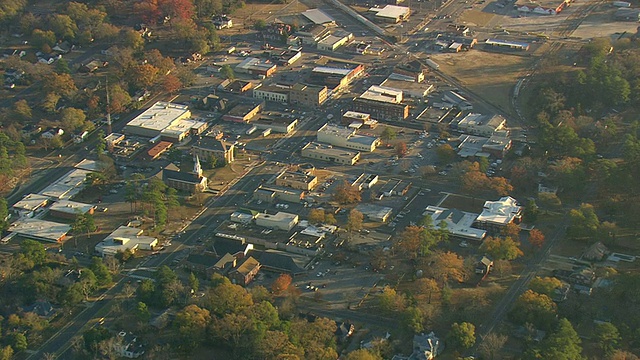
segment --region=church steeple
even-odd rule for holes
[[[198,155],[196,155],[195,158],[193,172],[194,173],[200,177],[202,177],[202,170]]]

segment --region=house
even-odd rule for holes
[[[212,18],[212,22],[214,25],[216,29],[220,30],[226,28],[231,28],[233,25],[232,19],[229,17],[225,15],[217,15]]]
[[[45,300],[38,300],[32,304],[28,306],[23,307],[22,310],[26,313],[30,312],[34,313],[40,317],[47,318],[51,318],[56,314],[56,310],[49,301]]]
[[[209,94],[200,100],[197,105],[198,108],[205,110],[223,112],[227,107],[227,100],[218,96],[214,94]]]
[[[493,261],[486,256],[483,256],[478,262],[476,265],[475,269],[475,273],[485,275],[489,273],[491,269],[494,264]]]
[[[204,191],[208,185],[208,179],[203,175],[198,155],[196,154],[193,172],[182,172],[177,166],[170,164],[160,171],[157,176],[159,176],[164,183],[168,186],[176,189],[177,190],[181,190],[193,193]]]
[[[355,332],[355,328],[354,324],[347,322],[336,322],[337,327],[335,333],[336,336],[339,342],[344,342]]]
[[[83,142],[89,134],[88,131],[82,131],[78,133],[73,135],[73,139],[74,143],[78,144]]]
[[[99,69],[102,65],[103,63],[97,60],[93,60],[83,65],[81,65],[78,69],[78,71],[82,73],[90,73],[94,72]]]
[[[65,133],[63,129],[59,128],[50,128],[41,134],[41,137],[44,139],[52,139],[57,136],[61,136]]]
[[[413,342],[413,351],[409,359],[416,360],[431,360],[435,358],[444,351],[444,343],[436,336],[434,332],[430,332],[432,333],[426,334],[422,333],[418,335],[414,335]]]
[[[234,269],[229,272],[228,276],[232,283],[244,286],[248,285],[258,273],[261,267],[260,262],[253,257],[249,256],[240,266]]]
[[[118,356],[126,357],[131,359],[141,357],[145,352],[144,345],[139,342],[136,336],[130,333],[124,331],[120,331],[117,336],[117,341],[114,341],[112,344],[113,349]]]
[[[598,241],[589,247],[583,254],[581,258],[590,261],[602,261],[610,252],[606,246],[602,242]]]

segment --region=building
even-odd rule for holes
[[[122,330],[117,336],[117,340],[112,342],[112,346],[115,353],[119,356],[132,359],[137,358],[141,356],[145,353],[144,345],[139,342],[136,336],[135,337],[132,333],[128,333]]]
[[[71,231],[71,226],[67,224],[63,224],[54,222],[31,218],[23,218],[11,224],[7,231],[26,238],[50,242],[62,242],[65,238],[68,232]]]
[[[279,212],[274,215],[262,213],[258,214],[256,218],[256,225],[268,228],[289,231],[298,223],[299,219],[298,215],[284,212]]]
[[[207,178],[203,176],[198,155],[196,157],[193,172],[183,172],[176,166],[170,163],[168,166],[161,170],[160,175],[162,180],[166,185],[175,189],[192,193],[204,191],[207,187],[208,183]]]
[[[253,91],[253,98],[260,99],[266,101],[278,102],[283,103],[288,103],[289,99],[290,89],[286,87],[274,85],[257,86]]]
[[[190,119],[191,113],[186,105],[165,102],[159,101],[146,110],[127,124],[124,129],[125,133],[151,138],[160,137],[166,140],[174,142],[179,142],[189,135],[197,135],[202,133],[208,126],[206,122],[194,120]]]
[[[403,95],[416,99],[424,99],[431,93],[435,90],[435,86],[430,83],[401,80],[396,79],[391,76],[380,85],[390,88],[397,89],[402,89]]]
[[[314,24],[310,24],[300,28],[294,35],[298,38],[298,42],[304,45],[315,45],[321,40],[330,34],[331,32],[330,28],[324,25]]]
[[[357,135],[355,129],[335,126],[327,123],[320,128],[317,132],[317,141],[330,144],[335,146],[366,152],[373,152],[380,141],[377,137]]]
[[[411,9],[408,7],[393,5],[386,5],[385,7],[381,8],[378,7],[370,8],[369,11],[375,14],[375,19],[381,22],[390,23],[398,23],[404,21],[408,19],[411,13]]]
[[[511,149],[512,143],[511,139],[500,134],[497,134],[490,137],[487,141],[482,147],[483,152],[485,152],[497,158],[503,158],[510,149]]]
[[[215,255],[209,252],[205,252],[203,253],[192,253],[187,256],[181,266],[191,272],[203,274],[209,277],[215,273],[220,271],[220,266],[228,257],[223,256],[221,257]],[[235,266],[235,262],[231,265]]]
[[[262,60],[258,58],[248,57],[237,65],[235,67],[235,72],[256,75],[268,77],[274,74],[278,66],[269,60]]]
[[[236,104],[221,118],[226,121],[230,121],[242,123],[248,123],[260,113],[264,106],[264,101],[260,101],[254,103],[247,101]]]
[[[285,117],[265,116],[261,116],[260,118],[252,123],[257,129],[262,130],[270,129],[274,132],[287,134],[292,132],[298,124],[298,119],[290,117]]]
[[[367,218],[372,221],[385,223],[391,217],[393,209],[389,207],[376,205],[366,203],[362,203],[358,205],[354,208],[367,217]]]
[[[442,99],[445,103],[449,103],[454,107],[456,107],[461,110],[470,110],[474,107],[464,97],[456,92],[452,91],[445,91]]]
[[[253,257],[249,256],[242,264],[235,269],[231,270],[228,275],[229,278],[233,284],[244,286],[248,285],[258,273],[261,267],[260,262]]]
[[[424,81],[425,77],[425,73],[428,73],[428,68],[419,61],[415,59],[404,64],[399,64],[394,68],[390,78],[394,79],[401,80],[420,82]]]
[[[317,185],[318,181],[317,176],[309,174],[299,171],[292,171],[286,170],[277,175],[275,182],[277,186],[287,187],[306,191],[310,191]]]
[[[243,209],[239,209],[239,210],[233,212],[230,216],[229,221],[244,224],[249,224],[254,220],[257,215],[257,212],[252,210]]]
[[[86,178],[90,171],[79,169],[74,169],[45,188],[38,194],[47,196],[53,200],[57,200],[68,199],[74,196],[84,188]]]
[[[289,99],[290,104],[300,104],[306,106],[313,107],[317,107],[323,104],[327,100],[328,94],[328,90],[326,86],[307,85],[307,84],[296,83],[290,88]]]
[[[633,21],[635,22],[640,21],[640,9],[626,8],[619,8],[615,11],[614,15],[614,19],[617,21]]]
[[[496,39],[488,38],[484,43],[486,48],[502,49],[506,49],[522,51],[528,51],[530,47],[529,43],[513,41],[508,40]]]
[[[337,163],[339,164],[354,165],[360,158],[360,151],[351,151],[339,148],[335,148],[331,145],[323,144],[315,142],[310,142],[301,149],[301,156],[307,158]]]
[[[146,154],[147,159],[152,160],[154,160],[158,158],[169,149],[170,149],[173,144],[173,143],[166,141],[160,141],[148,150]]]
[[[50,200],[49,196],[38,194],[28,194],[19,201],[14,204],[11,209],[12,213],[20,218],[30,218],[34,217],[37,212],[43,211],[45,207],[49,204]]]
[[[217,15],[212,18],[212,22],[214,25],[216,29],[220,30],[226,28],[231,28],[233,25],[232,19],[229,17],[225,15]]]
[[[256,200],[262,201],[266,203],[273,203],[283,201],[285,202],[298,203],[304,199],[304,191],[295,189],[287,188],[282,188],[274,186],[268,186],[260,185],[256,190],[253,195],[253,199]]]
[[[522,215],[523,208],[519,206],[516,200],[509,196],[505,196],[496,201],[486,201],[482,213],[476,218],[475,225],[480,228],[496,232],[499,231],[507,225],[511,223],[520,223]]]
[[[116,133],[112,133],[108,135],[105,138],[106,145],[108,149],[112,149],[112,148],[120,143],[125,139],[125,135],[124,134]]]
[[[300,48],[291,48],[291,47],[285,50],[266,50],[265,53],[270,53],[270,57],[271,61],[275,63],[279,66],[289,66],[299,60],[302,56],[302,52]]]
[[[219,160],[217,161],[223,161],[228,165],[234,161],[234,153],[235,147],[233,143],[222,140],[219,140],[213,137],[205,136],[200,138],[193,144],[191,149],[192,155],[198,156],[200,158],[207,159],[213,156]]]
[[[452,122],[452,126],[459,131],[467,134],[490,137],[506,129],[506,119],[500,115],[484,115],[476,113],[469,113],[456,123]]]
[[[448,209],[435,206],[428,206],[422,216],[428,215],[432,217],[433,224],[439,228],[442,221],[446,225],[446,229],[452,237],[458,238],[464,240],[482,241],[486,235],[486,230],[478,229],[473,227],[474,222],[478,216],[477,214],[465,212],[455,209]]]
[[[74,220],[79,214],[93,214],[95,209],[95,205],[82,203],[66,200],[60,200],[53,203],[49,209],[49,214],[54,217]]]
[[[370,113],[374,118],[381,120],[403,120],[409,116],[409,105],[401,103],[404,101],[403,94],[401,90],[376,85],[372,85],[368,90],[358,97],[354,99],[353,108],[354,111]]]
[[[335,21],[327,14],[323,11],[319,9],[310,9],[301,13],[302,16],[307,19],[312,23],[318,25],[334,25]]]
[[[158,238],[143,235],[143,229],[126,226],[120,226],[103,240],[95,246],[95,253],[99,256],[113,256],[120,252],[127,251],[135,252],[138,250],[152,250],[158,243]]]
[[[353,40],[354,37],[352,33],[342,30],[338,30],[331,33],[331,34],[323,38],[317,42],[317,49],[323,51],[334,51],[343,46],[349,42]]]
[[[313,68],[308,81],[317,85],[323,85],[334,91],[338,91],[345,88],[354,80],[359,77],[364,73],[365,68],[362,64],[340,63],[333,66],[320,66]]]
[[[235,79],[235,80],[228,79],[223,81],[220,85],[217,86],[218,90],[226,91],[234,93],[243,93],[248,91],[253,88],[253,84],[249,81],[244,81]]]

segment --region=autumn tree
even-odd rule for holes
[[[271,287],[274,294],[279,295],[280,295],[286,291],[291,286],[292,280],[291,276],[288,274],[282,274],[273,282]]]
[[[466,322],[460,323],[454,323],[451,328],[447,337],[449,343],[455,347],[461,349],[468,349],[472,347],[476,342],[475,335],[475,327],[473,324]]]
[[[72,77],[68,74],[58,74],[52,72],[52,73],[45,75],[42,80],[42,89],[45,94],[54,94],[66,98],[71,98],[78,90],[74,81]]]
[[[209,311],[193,304],[187,306],[180,311],[176,313],[175,318],[173,322],[173,326],[176,330],[178,335],[178,340],[181,347],[189,349],[197,346],[204,340],[208,324],[211,318]]]
[[[482,356],[483,359],[490,360],[496,360],[501,359],[499,355],[507,340],[507,336],[499,334],[492,332],[485,336],[480,343],[478,347],[478,351]]]
[[[182,87],[182,84],[180,80],[176,76],[172,74],[168,74],[163,78],[162,82],[162,86],[163,90],[171,94],[173,94],[177,91]]]
[[[396,143],[394,148],[395,148],[396,155],[401,158],[406,156],[408,152],[408,148],[406,142],[400,141]]]
[[[424,266],[424,272],[431,277],[445,284],[450,280],[460,282],[464,281],[467,276],[464,263],[464,259],[455,253],[436,250],[431,255],[427,256],[423,262],[427,266]]]
[[[83,110],[71,107],[66,107],[60,111],[60,120],[61,126],[65,131],[69,132],[73,132],[77,130],[84,129],[85,127],[86,116]]]
[[[356,209],[352,209],[349,213],[345,227],[348,232],[360,231],[362,228],[364,219],[364,215]]]
[[[401,294],[397,293],[396,290],[389,286],[385,286],[382,291],[378,296],[378,303],[381,309],[382,310],[390,313],[402,311],[406,305],[406,301],[405,297]]]
[[[495,260],[513,260],[519,257],[525,255],[519,247],[519,243],[510,238],[503,238],[505,239],[491,237],[487,237],[479,248],[483,251],[489,255]]]
[[[569,215],[570,224],[567,230],[567,234],[570,238],[579,239],[592,238],[597,234],[600,226],[600,222],[592,204],[581,204],[579,208],[570,210]]]
[[[382,360],[381,356],[368,350],[369,349],[358,349],[347,354],[344,358],[344,360]]]
[[[127,78],[130,84],[135,88],[140,89],[144,89],[149,88],[156,82],[158,75],[158,68],[150,64],[141,64],[130,67],[128,71]]]
[[[440,164],[448,164],[452,162],[455,158],[456,154],[454,149],[448,144],[444,144],[439,146],[436,148],[436,153],[438,160]]]
[[[534,324],[537,328],[546,329],[550,329],[554,325],[556,317],[557,306],[549,296],[537,293],[531,290],[526,290],[515,302],[509,313],[509,317],[514,323],[521,324],[529,323]]]
[[[353,186],[346,181],[344,181],[336,187],[333,197],[335,201],[341,204],[351,204],[358,203],[362,200],[361,197],[361,191],[357,187]]]
[[[538,249],[541,249],[545,241],[545,236],[543,232],[537,229],[532,229],[529,233],[529,235],[528,240],[531,245]]]
[[[325,213],[324,209],[311,209],[309,212],[307,219],[312,224],[316,224],[323,223],[325,219]]]
[[[513,239],[518,239],[521,230],[519,226],[519,225],[516,224],[512,222],[509,222],[505,227],[501,229],[501,231],[500,235],[503,237],[509,237]]]
[[[529,284],[529,288],[533,291],[537,293],[546,295],[552,297],[555,290],[560,288],[564,285],[560,280],[554,277],[534,277]]]

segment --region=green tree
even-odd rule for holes
[[[543,294],[539,294],[531,290],[526,290],[515,302],[509,313],[509,318],[517,324],[521,324],[530,323],[541,329],[551,329],[555,323],[557,306],[549,296]]]
[[[14,352],[13,348],[9,345],[8,345],[0,349],[0,360],[11,360],[13,357]]]
[[[177,332],[181,347],[191,348],[195,347],[204,340],[208,324],[211,318],[209,311],[196,305],[188,305],[176,314],[173,325]]]
[[[40,50],[46,45],[50,47],[54,46],[56,42],[56,34],[52,31],[46,31],[39,29],[34,29],[31,35],[31,43],[35,48]]]
[[[192,272],[191,272],[188,280],[190,289],[194,292],[197,292],[199,289],[200,284],[198,279],[194,273]]]
[[[4,231],[7,229],[9,225],[8,220],[9,214],[7,202],[6,198],[2,197],[4,198],[0,198],[0,232]]]
[[[406,305],[406,299],[402,294],[398,294],[395,289],[386,285],[378,296],[378,303],[381,310],[389,313],[398,312],[404,310]]]
[[[393,128],[386,126],[383,130],[381,134],[381,139],[386,142],[388,142],[396,138],[397,137],[397,133],[396,132]]]
[[[104,263],[101,258],[97,257],[93,257],[92,260],[90,269],[95,273],[98,283],[98,285],[103,286],[108,285],[112,283],[112,276],[108,268]]]
[[[555,290],[560,288],[564,285],[560,280],[554,277],[536,277],[530,281],[529,286],[531,290],[537,293],[546,295],[552,297]]]
[[[254,22],[253,27],[256,30],[261,31],[265,29],[267,25],[265,20],[261,19],[259,19]]]
[[[583,359],[581,354],[582,350],[581,345],[581,340],[571,324],[567,319],[561,319],[558,323],[555,331],[544,339],[541,345],[540,358],[544,359],[565,360],[579,360]]]
[[[64,74],[62,73],[70,74],[71,72],[68,61],[63,58],[61,58],[56,61],[55,66],[55,72],[59,74]]]
[[[444,144],[439,146],[436,148],[436,153],[439,163],[444,164],[448,164],[452,162],[455,158],[456,154],[454,149],[448,144]]]
[[[25,239],[20,245],[19,255],[23,255],[25,259],[32,262],[36,266],[44,264],[46,260],[46,251],[43,245],[35,240]]]
[[[447,337],[449,342],[455,347],[461,349],[466,349],[470,348],[474,345],[476,341],[475,334],[475,327],[472,323],[464,322],[462,323],[454,323]]]
[[[11,342],[10,346],[14,349],[19,352],[27,350],[28,346],[27,338],[26,337],[23,333],[19,332],[14,332],[11,337]]]
[[[150,312],[147,305],[143,302],[138,302],[135,313],[136,316],[141,323],[147,323],[151,317],[151,313]]]
[[[513,260],[524,255],[522,251],[519,247],[519,243],[508,237],[503,239],[499,238],[487,237],[484,241],[480,248],[483,251],[489,255],[495,260]]]
[[[411,333],[421,333],[424,329],[425,315],[419,307],[410,306],[403,312],[402,321],[403,326],[410,330]]]
[[[73,132],[77,130],[84,129],[85,125],[86,116],[83,110],[70,107],[66,107],[60,111],[60,119],[61,125],[64,130],[68,132]]]
[[[234,71],[233,70],[230,65],[226,65],[226,64],[221,67],[220,72],[221,76],[225,79],[234,79],[235,77]]]
[[[608,322],[607,322],[597,324],[594,332],[594,336],[597,343],[600,349],[604,354],[608,356],[612,355],[619,346],[621,339],[620,334],[616,326]]]
[[[381,356],[368,350],[369,349],[358,349],[347,354],[344,358],[344,360],[382,360]]]
[[[81,273],[79,283],[82,294],[84,299],[88,299],[89,295],[96,290],[98,281],[96,276],[92,270],[88,269],[83,269]],[[70,294],[71,296],[76,295],[74,294]]]
[[[68,40],[73,40],[78,32],[78,28],[75,22],[68,15],[60,14],[55,14],[49,17],[48,22],[49,28],[56,34],[57,38]]]
[[[27,101],[23,99],[16,101],[13,105],[13,115],[17,117],[19,121],[20,120],[23,121],[27,121],[32,119],[32,110]]]
[[[577,239],[589,239],[596,235],[600,226],[600,222],[592,204],[581,204],[578,209],[572,209],[569,213],[570,226],[567,229],[567,234],[570,238]]]

